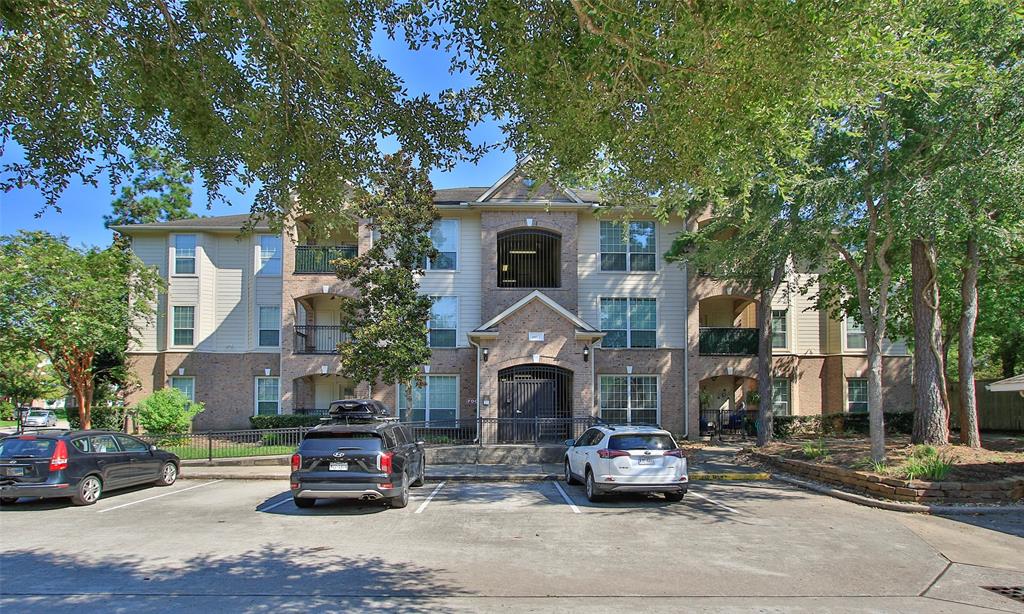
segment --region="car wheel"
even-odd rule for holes
[[[18,499],[18,497],[0,497],[0,505],[11,505],[15,503]]]
[[[600,493],[595,482],[593,472],[588,467],[585,478],[586,494],[588,500],[592,502],[600,501],[603,498]]]
[[[671,502],[679,502],[683,500],[685,492],[665,492],[664,495],[666,499]]]
[[[569,460],[565,458],[564,465],[564,474],[565,482],[570,485],[575,485],[580,482],[573,476]]]
[[[160,476],[156,482],[157,485],[162,486],[169,486],[175,483],[178,475],[178,470],[176,466],[173,462],[166,462],[161,470]]]
[[[399,496],[390,498],[389,501],[391,507],[397,509],[405,508],[408,504],[409,500],[409,493],[408,480],[407,476],[403,473],[402,484]]]
[[[99,477],[90,474],[81,480],[71,498],[73,504],[81,506],[92,505],[99,499],[102,493],[102,483]]]
[[[293,497],[293,501],[297,508],[311,508],[315,506],[317,499],[313,498],[303,498]]]

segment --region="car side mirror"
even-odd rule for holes
[[[426,445],[425,441],[416,441],[416,445],[418,446],[422,446]]]
[[[149,448],[150,452],[156,452],[158,448],[154,445],[150,445]]]
[[[564,441],[564,444],[568,447],[573,447],[575,444],[576,440],[574,439],[568,439]]]

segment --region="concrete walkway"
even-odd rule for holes
[[[562,466],[557,464],[525,464],[518,465],[428,465],[426,479],[431,482],[447,481],[470,482],[508,482],[553,480],[561,478]],[[182,466],[181,478],[201,480],[219,479],[258,480],[287,480],[290,473],[290,466],[272,465],[268,466]]]

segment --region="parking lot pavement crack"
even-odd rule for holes
[[[960,601],[930,596],[922,595],[924,598],[945,603],[947,603],[964,606],[969,606],[973,608],[978,608],[995,612],[1008,612],[1012,614],[1018,614],[1020,610],[1014,609],[1009,609],[997,608],[989,606],[980,605],[967,602]]]
[[[925,596],[928,591],[942,578],[951,567],[952,563],[947,560],[947,562],[945,566],[928,585],[928,586],[919,593],[918,596]]]

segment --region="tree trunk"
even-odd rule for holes
[[[771,325],[773,288],[767,288],[761,291],[758,305],[756,318],[758,330],[758,366],[757,371],[759,400],[758,409],[757,432],[757,446],[763,446],[772,440],[773,424],[772,371],[772,329]]]
[[[975,328],[978,312],[978,301],[977,284],[980,262],[977,239],[972,235],[967,242],[967,262],[963,275],[961,287],[962,310],[960,321],[958,355],[958,374],[960,385],[960,443],[976,448],[981,446],[977,412],[974,370],[974,344]]]
[[[74,385],[73,393],[77,403],[81,429],[86,430],[91,429],[91,409],[87,400],[87,396],[82,386],[77,381]]]
[[[941,344],[941,320],[938,310],[939,294],[938,283],[932,265],[935,258],[935,248],[932,242],[917,238],[912,241],[912,296],[915,346],[914,351],[914,377],[915,413],[912,440],[914,444],[946,445],[948,441],[943,369],[939,348]]]
[[[867,357],[868,361],[867,384],[869,423],[869,435],[872,461],[878,463],[885,463],[885,425],[883,399],[883,377],[881,347],[881,338],[877,333],[872,335],[867,339],[868,353]]]

